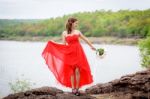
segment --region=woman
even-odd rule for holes
[[[81,86],[89,84],[93,82],[93,78],[91,72],[90,67],[83,49],[79,41],[79,38],[83,39],[91,48],[92,50],[96,50],[96,49],[82,33],[78,30],[76,30],[76,28],[78,24],[78,20],[75,18],[69,18],[66,24],[66,32],[65,30],[62,34],[63,44],[60,44],[49,40],[45,48],[42,53],[43,58],[45,59],[46,63],[51,71],[52,71],[57,80],[64,86],[72,88],[72,93],[76,95],[80,95],[79,88],[81,88]]]

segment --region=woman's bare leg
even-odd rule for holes
[[[74,74],[72,74],[71,77],[71,81],[72,89],[76,88],[74,86]]]
[[[75,70],[75,73],[76,77],[75,75],[76,79],[76,89],[79,89],[80,77],[80,72],[78,66]]]

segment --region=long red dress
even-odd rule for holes
[[[78,37],[79,39],[80,34],[73,34],[75,35],[70,35],[65,37],[65,39],[68,44],[68,45],[57,43],[50,40],[47,43],[47,44],[42,53],[42,57],[43,57],[49,69],[51,70],[55,77],[58,81],[58,82],[67,87],[70,87],[71,89],[71,82],[70,78],[72,74],[73,74],[76,67],[78,67],[80,72],[80,80],[79,87],[89,84],[93,82],[93,77],[91,73],[90,67],[83,49],[80,43]]]

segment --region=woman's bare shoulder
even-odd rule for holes
[[[62,35],[66,36],[67,35],[67,31],[63,31],[62,34]]]
[[[81,34],[80,30],[75,30],[77,34]]]

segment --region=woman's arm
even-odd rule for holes
[[[80,38],[84,40],[93,50],[97,50],[96,49],[88,39],[79,31],[80,35]]]
[[[62,34],[62,38],[63,44],[67,45],[66,44],[65,35],[65,30]]]

